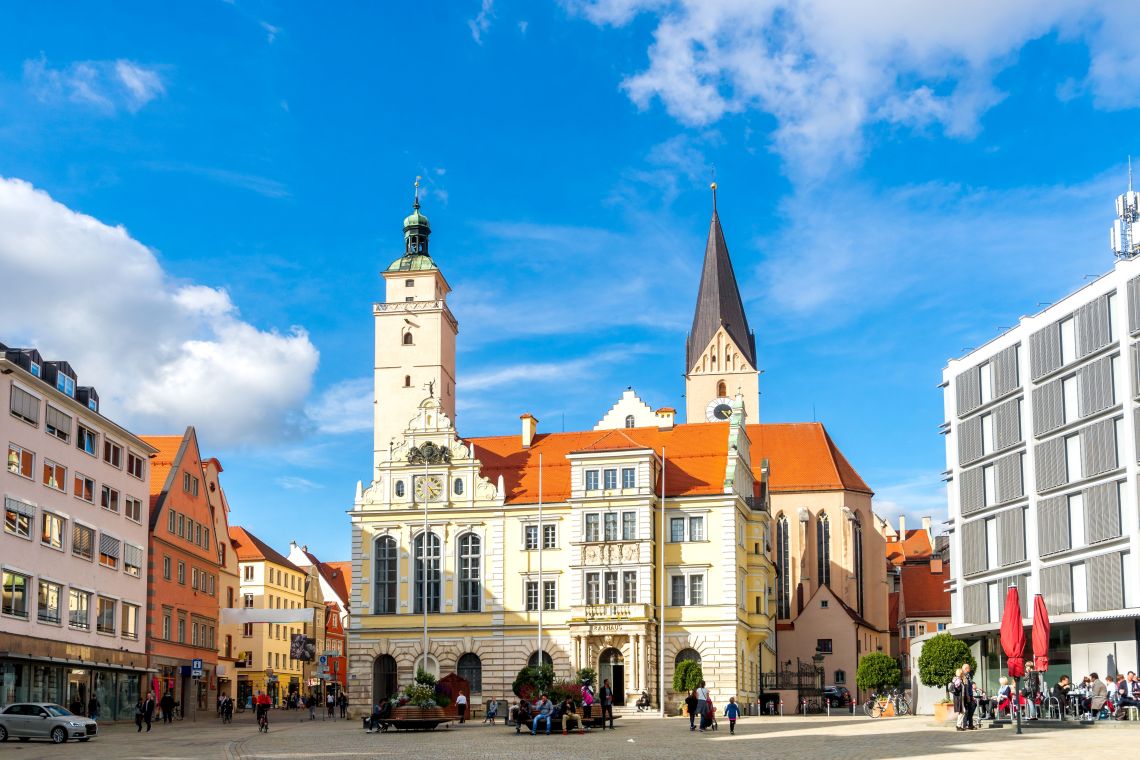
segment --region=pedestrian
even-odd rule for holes
[[[963,694],[963,705],[965,709],[963,725],[966,730],[973,730],[978,727],[974,722],[974,714],[977,707],[977,700],[975,692],[975,686],[970,665],[968,662],[963,664],[962,668]]]
[[[599,697],[601,704],[601,718],[602,730],[605,729],[606,716],[609,715],[609,729],[614,729],[613,705],[614,699],[614,694],[613,690],[610,686],[609,680],[605,679],[599,693]]]
[[[690,719],[690,731],[696,732],[696,726],[695,722],[697,713],[697,708],[698,702],[695,689],[690,691],[689,695],[686,697],[685,702],[687,712]]]
[[[1032,663],[1026,663],[1026,673],[1021,694],[1025,701],[1026,712],[1030,721],[1035,721],[1038,719],[1037,710],[1037,697],[1041,689],[1040,674],[1037,673]]]
[[[335,699],[331,691],[326,695],[327,716],[331,719],[335,719],[334,711],[335,703]]]
[[[175,703],[172,693],[168,691],[161,699],[159,702],[159,706],[161,709],[163,721],[165,723],[171,723],[173,719],[173,714]]]
[[[739,707],[735,701],[735,697],[730,697],[727,705],[725,706],[724,713],[729,722],[730,731],[730,735],[734,735],[736,722],[739,715]]]
[[[460,692],[456,699],[456,706],[460,724],[465,723],[465,719],[467,707],[468,704],[466,695]]]
[[[698,730],[702,732],[706,731],[708,724],[708,713],[710,701],[708,689],[706,688],[705,681],[701,680],[696,691],[697,703],[697,711],[699,718]]]
[[[346,693],[342,691],[338,697],[339,714],[341,719],[347,719],[347,713],[348,699]]]
[[[134,717],[137,728],[137,732],[141,732],[145,711],[144,701],[141,697],[136,704]]]
[[[956,715],[956,730],[961,731],[965,730],[964,723],[965,718],[964,703],[963,668],[956,669],[954,677],[947,687],[953,701],[953,708]]]
[[[496,716],[497,716],[498,704],[497,700],[492,696],[487,702],[485,706],[485,716],[483,722],[494,725]]]
[[[589,724],[592,718],[592,709],[594,702],[594,695],[590,681],[584,681],[581,688],[582,708],[583,719],[586,724],[587,730],[589,730]]]
[[[310,720],[315,720],[315,712],[317,703],[316,699],[314,695],[310,694],[306,700],[306,704],[308,708],[310,716]]]
[[[98,720],[100,709],[100,704],[96,696],[92,695],[92,696],[88,703],[87,716],[93,720]]]
[[[148,692],[147,698],[144,704],[144,712],[143,719],[147,726],[146,731],[149,732],[151,731],[152,722],[156,704],[154,697],[154,692]]]

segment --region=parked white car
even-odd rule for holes
[[[84,742],[97,734],[98,729],[96,721],[85,717],[76,715],[59,705],[48,703],[14,703],[0,710],[0,742],[7,741],[10,736],[24,742],[34,738],[47,739],[58,744],[74,738]]]

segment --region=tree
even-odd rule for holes
[[[585,667],[578,670],[577,675],[578,684],[586,684],[593,687],[597,680],[597,673],[595,669],[587,667]]]
[[[673,680],[673,690],[677,692],[682,692],[687,693],[698,687],[703,678],[703,671],[700,663],[692,660],[683,660],[676,664]]]
[[[976,662],[970,651],[969,647],[964,641],[957,639],[948,633],[941,633],[927,640],[923,645],[918,662],[919,680],[924,686],[947,688],[957,671],[964,663],[969,663],[972,669],[976,669]]]
[[[898,685],[901,675],[900,667],[896,660],[888,655],[880,652],[873,652],[860,659],[857,670],[856,679],[857,688],[864,690],[881,691]]]
[[[525,666],[519,672],[512,685],[513,692],[519,697],[531,700],[540,693],[547,693],[554,682],[555,676],[554,666],[547,664],[539,666]]]

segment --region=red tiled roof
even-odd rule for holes
[[[325,579],[334,589],[347,606],[350,597],[352,570],[352,563],[348,560],[338,562],[323,562],[318,565],[321,573]]]
[[[922,562],[929,560],[933,552],[929,534],[925,529],[915,529],[905,531],[905,537],[901,540],[889,540],[886,544],[886,553],[888,561],[895,566],[899,566],[907,562],[917,561]]]
[[[175,466],[178,454],[186,435],[163,435],[161,436],[139,436],[142,440],[158,450],[156,455],[150,461],[151,474],[150,485],[150,493],[152,497],[158,496],[164,489],[170,470]]]
[[[666,430],[651,427],[622,429],[601,434],[597,431],[537,434],[529,448],[523,449],[519,435],[471,438],[477,458],[483,463],[483,475],[494,482],[502,475],[508,503],[532,503],[538,500],[538,454],[543,454],[543,500],[550,502],[566,501],[570,493],[570,463],[565,456],[576,452],[646,448],[659,453],[664,446],[666,462],[666,493],[670,496],[722,493],[728,445],[729,423],[681,424]],[[777,423],[746,426],[751,443],[751,466],[757,474],[764,458],[770,461],[770,490],[777,492],[848,490],[868,493],[872,491],[843,456],[820,423]]]
[[[942,572],[937,574],[931,573],[929,564],[905,565],[901,567],[901,593],[903,597],[902,605],[907,618],[945,617],[950,615],[950,594],[945,584],[950,579],[949,563],[943,563]]]
[[[230,538],[239,561],[251,561],[266,560],[278,565],[304,573],[302,569],[295,566],[284,556],[241,526],[230,526]]]

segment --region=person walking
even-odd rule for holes
[[[964,707],[964,697],[963,672],[962,668],[958,668],[952,680],[948,685],[948,689],[953,701],[953,708],[956,715],[956,730],[961,731],[965,730],[964,725],[965,714]]]
[[[154,714],[156,703],[154,697],[154,692],[148,692],[147,697],[144,703],[144,710],[143,719],[146,724],[146,731],[150,733]],[[173,703],[173,699],[171,696],[171,700]]]
[[[734,735],[736,722],[740,713],[739,706],[735,701],[735,697],[730,697],[727,705],[725,706],[724,713],[729,722],[730,731],[730,735]]]
[[[686,709],[690,720],[690,731],[696,732],[696,724],[697,708],[698,702],[695,689],[689,693],[685,700]]]
[[[331,692],[326,695],[327,717],[330,719],[335,719],[334,709],[335,707],[335,700],[334,696]]]
[[[100,704],[97,698],[93,694],[87,705],[87,716],[93,720],[98,720],[100,709]]]
[[[145,712],[144,699],[140,697],[136,704],[134,716],[137,728],[137,732],[141,732]]]
[[[172,723],[175,701],[172,693],[168,691],[159,702],[159,707],[161,708],[163,721],[165,723]]]
[[[594,702],[594,693],[591,687],[590,681],[584,681],[581,688],[582,708],[583,718],[587,725],[587,730],[589,730],[589,723],[592,718],[592,709]]]
[[[605,679],[599,693],[599,697],[601,705],[601,718],[602,730],[605,730],[607,713],[609,717],[609,729],[614,729],[613,705],[614,699],[614,693],[610,685],[609,679]]]
[[[972,670],[969,663],[964,663],[962,667],[963,695],[963,704],[965,708],[963,725],[965,729],[970,730],[977,728],[973,719],[974,713],[977,707],[977,701],[975,693],[975,686],[972,674]]]
[[[347,713],[348,699],[345,692],[341,691],[338,697],[339,714],[341,719],[347,719]]]
[[[316,699],[314,695],[310,694],[306,700],[306,705],[308,708],[310,716],[310,720],[315,720],[315,714],[317,703]]]
[[[465,722],[468,701],[465,693],[460,692],[455,701],[458,716],[460,724],[466,723]]]
[[[709,693],[706,687],[706,682],[702,680],[696,690],[697,705],[696,709],[699,717],[699,732],[705,732],[708,725]]]
[[[497,700],[492,696],[487,702],[485,708],[485,715],[483,723],[489,723],[494,726],[496,715],[497,717],[498,704]]]

